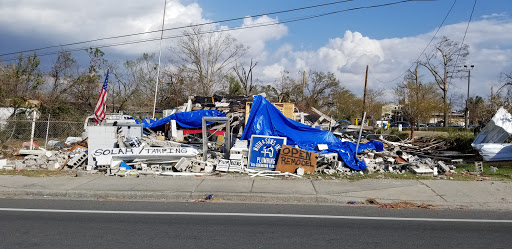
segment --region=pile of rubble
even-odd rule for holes
[[[430,143],[425,144],[425,139],[413,141],[399,142],[391,142],[383,139],[381,135],[380,139],[384,144],[384,150],[379,152],[367,150],[357,156],[366,163],[366,169],[362,171],[356,171],[344,166],[342,161],[338,160],[338,155],[334,153],[321,154],[317,162],[317,167],[316,172],[329,175],[345,175],[383,173],[403,174],[409,172],[416,174],[438,176],[445,178],[443,175],[447,173],[455,173],[456,166],[454,164],[462,163],[462,159],[454,159],[436,160],[437,156],[425,154],[425,150],[431,153],[437,148],[440,152],[444,147],[444,143],[431,138],[425,138],[431,140]]]
[[[362,137],[363,127],[346,127],[338,133],[332,133],[313,128],[303,123],[292,121],[288,124],[280,124],[280,120],[289,120],[281,113],[277,116],[276,112],[285,112],[289,106],[283,105],[283,110],[266,109],[263,113],[274,112],[273,116],[260,117],[259,123],[248,129],[250,121],[245,120],[252,105],[246,98],[226,99],[216,96],[191,98],[178,112],[189,112],[209,110],[228,112],[227,117],[209,117],[203,116],[198,119],[202,126],[179,130],[182,138],[178,138],[176,124],[167,124],[165,130],[155,132],[139,123],[115,121],[107,125],[87,127],[87,139],[69,138],[64,144],[59,141],[50,141],[56,150],[20,150],[19,154],[23,159],[14,160],[0,159],[0,169],[21,169],[74,170],[116,176],[169,176],[214,174],[234,172],[248,174],[252,177],[265,177],[288,176],[299,177],[308,174],[344,175],[389,173],[402,174],[409,172],[443,178],[456,171],[454,164],[461,162],[460,153],[447,153],[444,142],[429,138],[395,142],[383,135],[373,135],[369,129]],[[370,140],[378,141],[381,148],[377,151],[375,146],[368,146],[366,150],[355,153],[351,147],[331,148],[325,144],[316,143],[314,150],[303,143],[301,149],[296,140],[304,136],[315,139],[322,134],[329,138],[323,141],[349,142],[353,144],[364,144]],[[246,134],[246,130],[266,126],[268,130],[277,129],[276,125],[290,125],[285,128],[295,134],[280,132],[287,137]],[[274,119],[278,124],[261,124],[261,120],[266,121]],[[286,139],[294,140],[293,146],[286,145]],[[272,105],[263,99],[262,105]],[[243,138],[242,132],[246,136],[244,141],[236,138]],[[185,137],[193,137],[193,139],[182,139]]]
[[[203,150],[188,145],[170,141],[160,140],[154,133],[140,138],[117,137],[118,157],[111,155],[105,162],[102,158],[108,151],[103,149],[98,157],[98,151],[91,152],[97,157],[92,157],[94,164],[88,163],[91,158],[88,148],[87,139],[58,150],[33,150],[23,149],[18,152],[25,158],[17,160],[0,160],[0,168],[16,170],[35,170],[39,169],[52,170],[76,170],[113,176],[157,176],[204,175],[216,173],[226,173],[230,172],[245,173],[252,177],[265,177],[288,176],[300,177],[305,174],[303,167],[296,167],[293,172],[281,172],[275,169],[261,170],[256,170],[248,168],[249,160],[249,140],[236,140],[235,144],[229,149],[228,158],[219,148],[217,143],[207,147],[207,158],[203,158]],[[366,163],[366,169],[362,171],[354,170],[346,166],[336,153],[326,153],[318,155],[313,173],[329,175],[377,174],[386,173],[403,174],[407,172],[424,175],[431,175],[436,177],[445,178],[444,174],[456,172],[453,164],[462,161],[458,159],[451,160],[450,163],[430,157],[418,154],[438,148],[443,149],[443,143],[433,140],[425,144],[425,140],[418,140],[414,143],[406,142],[391,142],[380,137],[385,149],[379,152],[367,150],[357,156]],[[125,154],[131,151],[139,151],[138,156],[126,160]],[[168,158],[158,156],[161,154],[176,153],[183,156]],[[144,150],[154,154],[143,154]],[[188,154],[181,153],[185,148]],[[107,153],[115,153],[114,150]],[[176,151],[171,151],[172,147]]]

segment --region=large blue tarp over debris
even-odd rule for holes
[[[322,154],[327,153],[337,153],[347,166],[356,170],[362,170],[366,168],[365,162],[355,158],[355,144],[351,142],[343,142],[335,136],[332,132],[320,130],[290,119],[286,117],[272,104],[260,95],[254,97],[250,113],[244,130],[241,139],[249,141],[252,135],[262,135],[287,137],[287,144],[292,146],[297,145],[302,149],[317,152]],[[378,151],[383,151],[383,143],[376,141],[372,141],[365,144],[360,144],[358,148],[359,153],[367,149],[372,149]],[[329,149],[321,151],[315,151],[316,144],[327,144]]]
[[[211,117],[226,117],[225,113],[215,110],[199,110],[197,111],[183,112],[175,113],[161,119],[155,120],[148,119],[143,121],[143,128],[148,128],[158,130],[164,127],[164,125],[172,120],[176,120],[178,125],[184,128],[202,128],[202,119],[204,116]],[[207,124],[212,124],[212,122],[207,122]]]

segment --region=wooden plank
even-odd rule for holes
[[[294,108],[295,108],[293,103],[271,103],[286,117],[292,119],[294,118]],[[246,102],[245,113],[245,122],[246,124],[250,113],[252,102]]]

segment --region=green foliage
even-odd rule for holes
[[[277,102],[279,97],[279,94],[276,88],[269,84],[270,85],[260,86],[259,88],[259,92],[262,92],[266,94],[268,100],[272,102]]]
[[[446,141],[446,145],[448,146],[448,150],[454,150],[464,152],[469,152],[474,151],[474,150],[470,144],[474,141],[475,137],[473,133],[465,132],[450,132],[446,135],[443,135],[437,136],[438,139]]]
[[[402,132],[398,131],[398,129],[392,128],[394,129],[390,129],[390,133],[388,134],[393,135],[399,138],[399,140],[405,140],[409,138],[410,137],[410,133]]]
[[[233,96],[237,96],[244,95],[244,91],[238,79],[231,75],[227,75],[227,80],[229,84],[229,90],[228,95]]]
[[[43,117],[49,114],[53,117],[52,120],[55,120],[56,117],[62,117],[62,118],[67,120],[71,119],[75,119],[76,116],[79,115],[76,111],[76,109],[68,103],[66,102],[60,102],[52,105],[47,105],[44,103],[40,106],[39,110],[41,114]]]
[[[362,111],[361,105],[362,101],[361,99],[357,98],[357,96],[349,90],[341,86],[339,86],[334,88],[330,94],[331,99],[334,104],[335,111],[333,113],[334,118],[338,120],[351,120],[354,118],[359,117]]]

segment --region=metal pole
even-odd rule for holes
[[[153,119],[155,118],[156,106],[158,90],[159,82],[160,65],[161,61],[161,49],[163,36],[165,20],[166,6],[166,1],[168,0],[165,0],[164,7],[163,17],[162,22],[162,30],[161,34],[160,41],[159,53],[157,70],[156,79],[155,93],[154,102],[153,113],[152,117]]]
[[[366,100],[367,90],[367,85],[368,73],[369,67],[367,64],[366,70],[365,83],[364,90],[363,103],[362,112],[365,113]]]
[[[469,117],[469,110],[468,106],[469,100],[469,94],[470,84],[471,70],[468,70],[468,81],[467,94],[466,103],[465,120],[465,128],[468,129]]]
[[[471,74],[471,69],[474,68],[474,65],[469,66],[469,67],[466,65],[463,66],[468,69],[468,79],[467,96],[466,100],[465,115],[465,129],[468,129],[469,125],[469,110],[468,106],[469,102],[470,82]]]
[[[45,151],[47,148],[48,137],[49,131],[49,126],[50,118],[50,114],[48,114],[47,128],[46,132],[45,147]]]
[[[33,113],[32,126],[31,132],[30,147],[29,145],[30,150],[33,150],[34,149],[33,146],[34,137],[35,129],[36,111],[34,109],[32,115]]]
[[[230,118],[231,117],[227,116],[226,127],[226,134],[224,138],[225,140],[225,159],[229,159],[231,146],[231,131],[230,122]]]
[[[363,127],[364,125],[364,121],[366,117],[366,112],[364,112],[363,115],[363,117],[360,130],[357,142],[355,154],[357,157],[358,151],[358,149],[360,142],[362,134]]]
[[[207,125],[205,117],[203,117],[202,120],[202,130],[203,148],[203,161],[207,161],[208,143],[207,129],[206,128]]]

